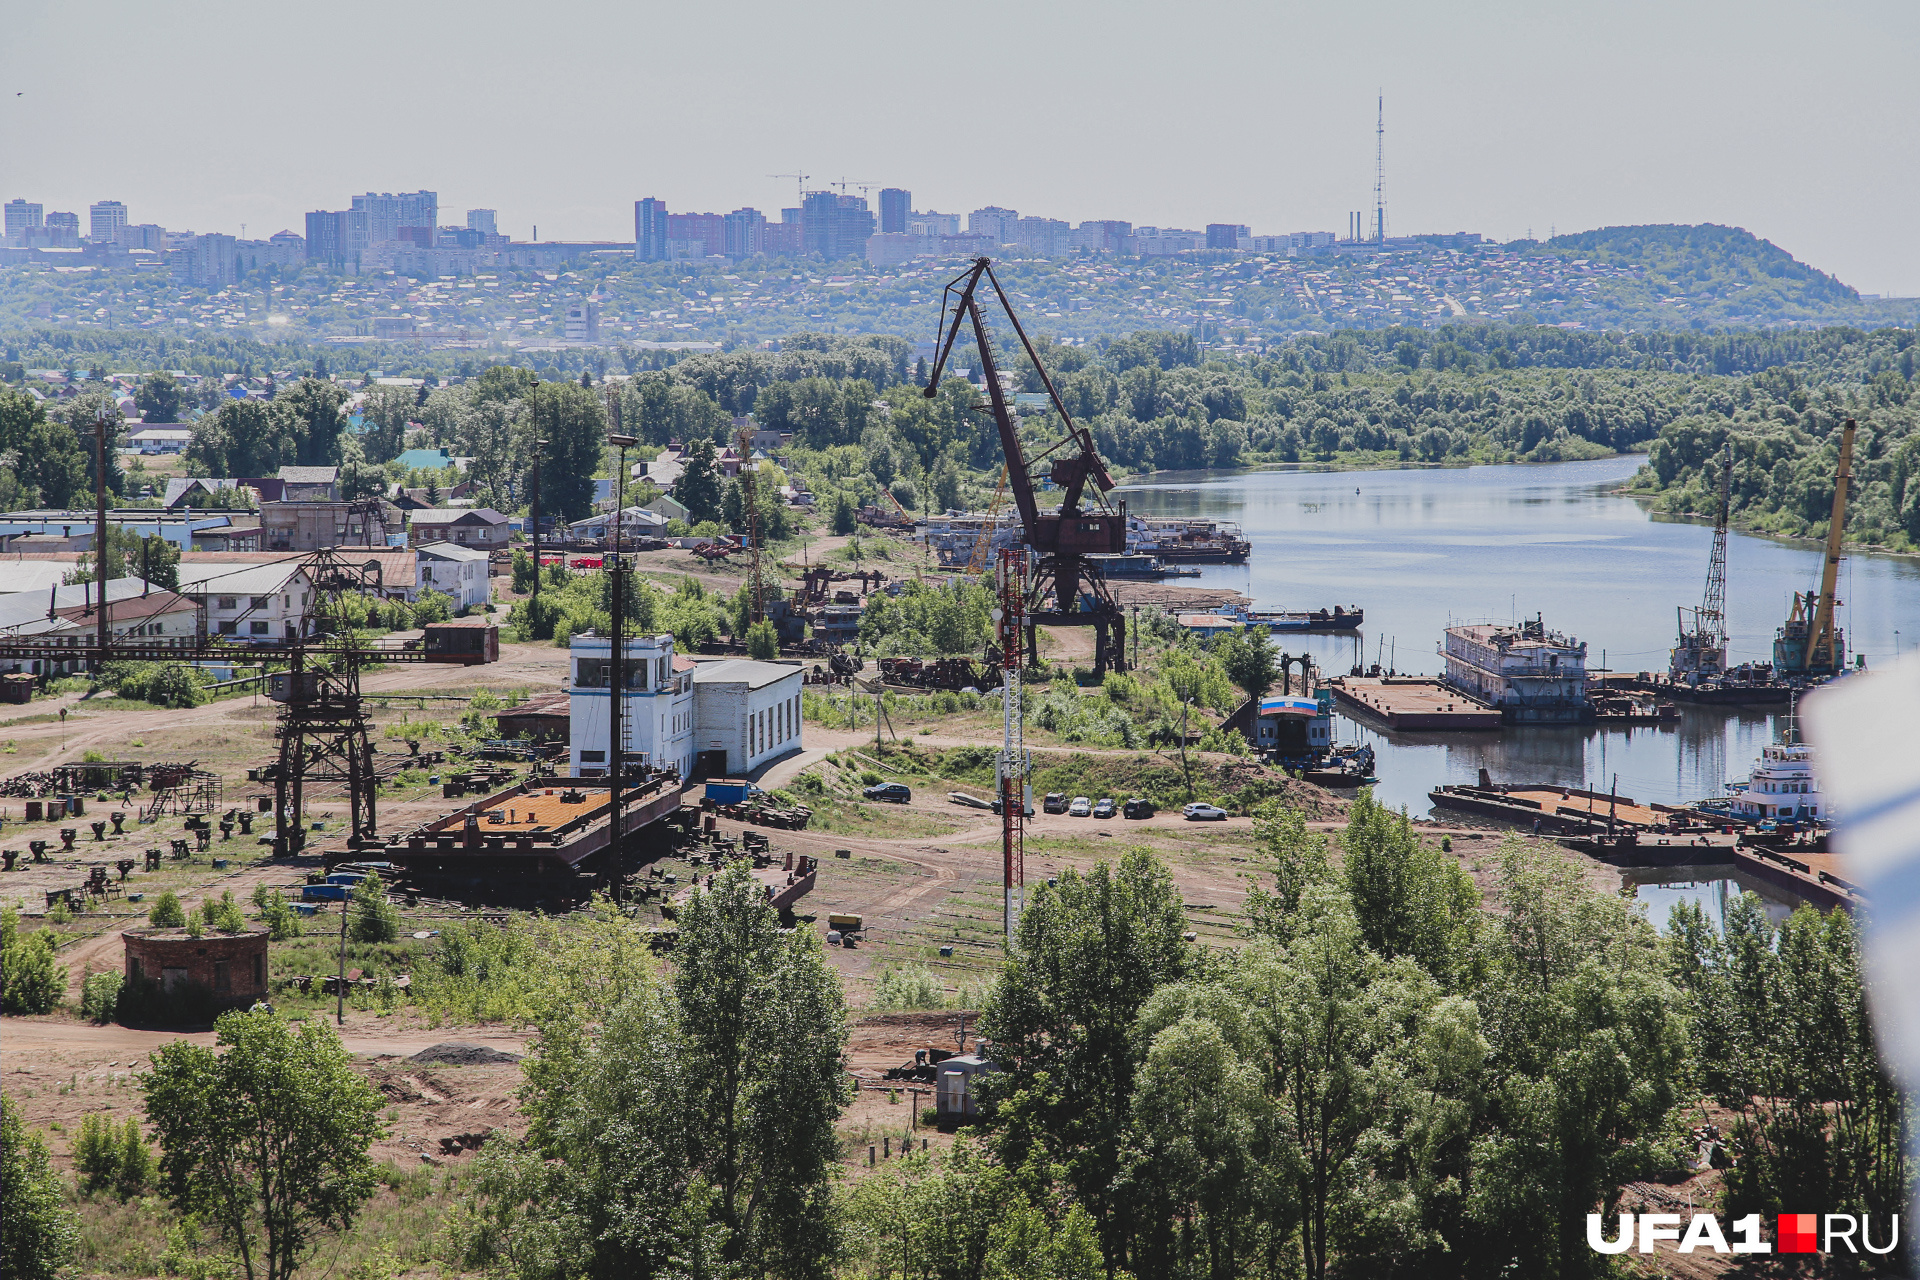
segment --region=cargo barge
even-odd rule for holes
[[[1401,677],[1335,677],[1329,684],[1335,699],[1349,718],[1380,723],[1391,729],[1401,731],[1434,730],[1500,730],[1505,722],[1499,710],[1433,680]]]
[[[1151,555],[1164,562],[1240,563],[1247,559],[1252,546],[1237,523],[1195,518],[1135,517],[1128,519],[1127,552]]]

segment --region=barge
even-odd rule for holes
[[[1505,722],[1499,710],[1430,679],[1398,677],[1347,677],[1336,677],[1328,683],[1334,698],[1349,718],[1380,723],[1393,730],[1500,730]]]

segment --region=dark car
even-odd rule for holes
[[[1115,815],[1116,807],[1113,798],[1101,798],[1095,805],[1093,811],[1093,817],[1100,819],[1110,819]]]
[[[863,795],[870,800],[891,802],[901,804],[911,803],[912,795],[910,787],[901,783],[882,783],[864,789]]]
[[[1134,797],[1125,801],[1122,807],[1122,816],[1127,819],[1147,819],[1155,816],[1156,810],[1151,801],[1140,797]]]
[[[1065,793],[1048,793],[1044,798],[1042,807],[1046,814],[1063,814],[1067,811],[1069,800]]]

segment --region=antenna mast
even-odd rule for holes
[[[1384,244],[1385,236],[1384,173],[1384,97],[1382,92],[1377,101],[1376,147],[1375,215],[1374,237],[1377,243]]]

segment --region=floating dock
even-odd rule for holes
[[[1447,730],[1451,731],[1498,730],[1504,725],[1501,712],[1430,679],[1390,677],[1337,677],[1328,683],[1340,708],[1359,719],[1381,723],[1394,730]]]

